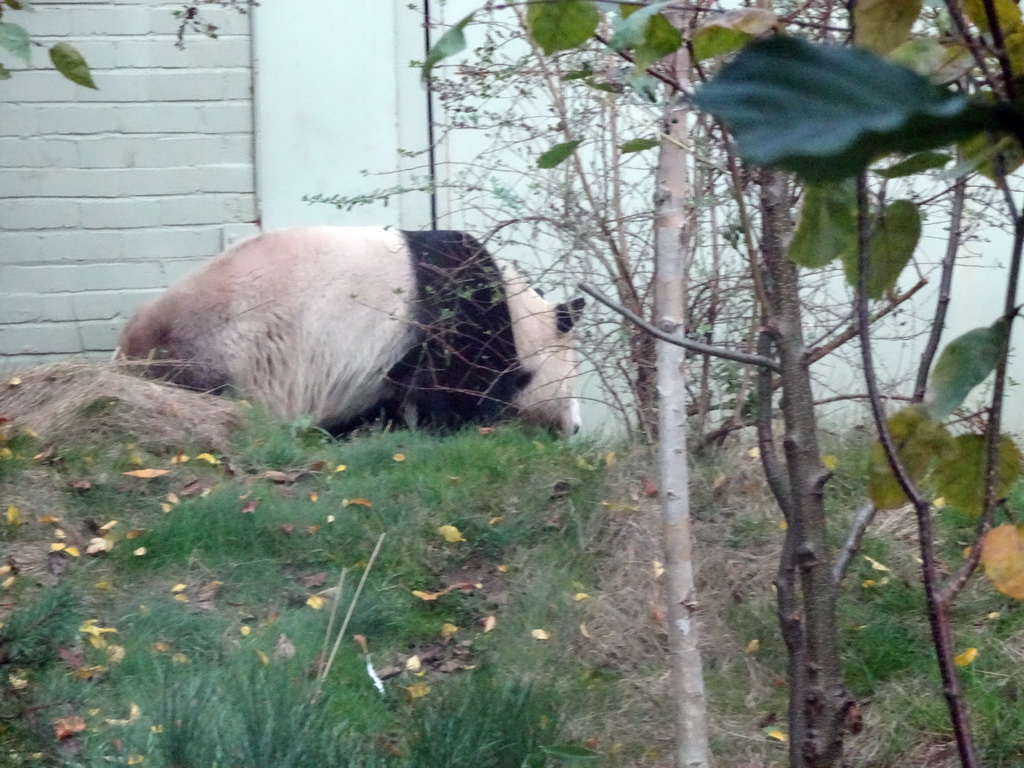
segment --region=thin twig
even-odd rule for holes
[[[327,629],[325,633],[324,640],[320,656],[320,663],[325,663],[327,651],[327,647],[331,637],[335,620],[342,596],[345,581],[347,573],[347,568],[343,568],[341,572],[337,589],[331,612]]]
[[[833,566],[833,581],[837,586],[842,582],[853,556],[859,549],[860,542],[873,519],[877,510],[874,504],[868,500],[858,509],[843,546],[837,553]]]
[[[691,340],[665,332],[652,325],[585,282],[581,282],[577,285],[581,290],[623,316],[654,337],[694,352],[769,369],[776,372],[782,371],[779,364],[772,359],[758,355],[722,348]]]

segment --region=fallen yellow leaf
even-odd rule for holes
[[[135,765],[143,763],[145,759],[145,757],[139,754],[133,754],[128,756],[127,761],[127,765]]]
[[[11,387],[16,387],[22,385],[22,380],[19,376],[15,376],[8,380],[8,385]]]
[[[462,542],[466,541],[457,527],[450,525],[443,525],[437,528],[437,532],[442,535],[445,540],[450,543]]]
[[[118,521],[116,520],[109,521],[98,529],[101,532],[106,533],[108,532],[118,525]]]
[[[575,601],[581,601],[586,600],[590,598],[590,594],[583,592],[579,592],[574,594],[573,599]]]
[[[65,550],[67,547],[67,545],[61,542],[53,542],[50,546],[50,552],[59,552]]]
[[[108,581],[100,581],[94,585],[96,589],[101,590],[109,590],[113,589],[112,583]]]
[[[582,635],[587,638],[590,638],[591,636],[585,622],[579,625],[579,630]]]
[[[954,657],[954,662],[961,667],[965,667],[971,664],[976,658],[978,654],[977,648],[971,647]]]
[[[533,639],[540,640],[550,640],[550,633],[542,629],[533,629],[530,634]]]
[[[496,625],[496,617],[492,615],[488,615],[481,620],[481,624],[483,628],[484,633],[488,633],[494,629]]]
[[[417,655],[413,655],[408,658],[405,664],[406,669],[413,672],[417,672],[421,669],[422,665],[421,658]]]
[[[13,574],[5,579],[0,585],[3,590],[8,590],[15,582],[16,578]]]
[[[410,700],[415,700],[423,697],[429,694],[430,690],[430,685],[425,682],[419,682],[413,684],[406,688],[406,692]]]
[[[938,497],[933,501],[933,505],[936,509],[940,509],[945,507],[946,503],[944,497]]]
[[[885,572],[889,572],[891,570],[887,567],[869,556],[863,555],[864,559],[871,565],[872,569]]]
[[[760,448],[755,446],[751,448],[747,451],[747,455],[753,458],[760,458]]]
[[[190,460],[189,456],[185,455],[183,451],[178,451],[175,455],[171,460],[173,464],[181,464],[186,463]]]
[[[163,476],[169,474],[171,470],[163,469],[156,469],[151,468],[145,469],[127,471],[121,474],[129,476],[146,479],[149,479]]]
[[[306,604],[315,610],[321,610],[324,606],[325,603],[323,599],[317,595],[312,595],[307,599]]]
[[[140,547],[133,551],[133,555],[138,556],[143,556],[147,554],[147,549],[144,547]]]
[[[784,743],[788,741],[788,736],[779,729],[775,728],[767,731],[766,736],[771,739]]]
[[[188,596],[183,593],[178,594],[174,595],[173,599],[179,602],[186,603],[190,602]]]
[[[400,453],[396,453],[393,457],[394,462],[402,462],[406,460],[406,458],[404,454]]]
[[[760,647],[760,640],[756,638],[751,640],[748,644],[746,648],[746,655],[752,655],[758,652]]]
[[[9,460],[13,457],[13,453],[11,449],[7,447],[2,447],[0,450],[0,460]]]
[[[446,623],[442,624],[441,630],[441,634],[443,638],[447,639],[451,637],[458,631],[458,627],[451,623]]]
[[[19,509],[15,506],[12,505],[7,507],[6,514],[7,524],[10,526],[17,526],[22,524],[22,521]]]
[[[411,594],[424,601],[434,601],[444,594],[443,592],[428,592],[420,590],[413,590]]]
[[[242,625],[239,629],[240,633],[244,636],[251,634],[252,628],[248,625]]]
[[[653,563],[653,569],[655,577],[659,577],[663,575],[665,571],[664,567],[661,561],[655,560]]]
[[[270,658],[263,652],[257,649],[256,653],[257,653],[259,659],[262,665],[267,666],[270,664]]]
[[[185,654],[181,653],[175,653],[171,655],[171,660],[175,663],[179,664],[184,665],[189,663],[189,659]]]
[[[173,593],[178,593],[184,591],[187,587],[187,585],[183,583],[180,583],[173,586],[170,591]]]
[[[347,468],[347,466],[343,464],[338,464],[333,472],[337,473],[345,471]]]
[[[309,498],[311,502],[317,502],[319,497],[317,493],[314,492],[310,493]]]
[[[52,524],[60,524],[60,519],[52,515],[48,514],[39,518],[39,523]]]
[[[198,460],[202,460],[212,465],[218,465],[222,462],[218,458],[208,453],[202,453],[194,457]]]
[[[496,565],[496,570],[500,573],[505,573],[509,570],[507,565],[498,565],[497,567]]]
[[[81,553],[77,547],[73,546],[69,546],[64,549],[65,553],[73,557],[79,557]]]
[[[838,458],[834,455],[825,455],[821,457],[823,466],[830,471],[834,471],[838,465]]]
[[[126,650],[124,646],[116,645],[111,645],[107,646],[106,651],[109,663],[114,664],[120,663],[124,658],[126,654]]]
[[[357,505],[367,507],[372,507],[371,502],[365,499],[359,498],[354,499],[343,499],[342,506],[345,507],[352,505]]]

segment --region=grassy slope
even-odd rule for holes
[[[510,766],[563,764],[574,751],[591,747],[600,766],[671,764],[663,611],[653,562],[658,556],[656,512],[640,481],[646,462],[633,456],[609,463],[607,450],[577,442],[558,442],[508,426],[439,439],[409,432],[370,434],[340,443],[254,418],[215,465],[198,458],[195,446],[151,444],[122,423],[47,447],[27,434],[8,434],[0,452],[0,509],[17,508],[17,524],[0,525],[0,562],[14,566],[0,577],[0,765],[291,766]],[[781,531],[754,460],[740,450],[696,467],[694,487],[705,638],[705,665],[717,765],[756,768],[785,765],[784,747],[768,735],[785,724],[784,659],[770,585]],[[858,766],[952,765],[949,729],[935,675],[919,593],[912,523],[902,514],[882,517],[862,551],[891,570],[882,572],[858,556],[844,585],[841,615],[849,684],[859,702],[864,731],[850,739],[849,754]],[[958,647],[980,649],[964,676],[988,766],[1024,763],[1021,714],[1023,612],[976,579],[956,609]],[[344,613],[381,533],[387,534],[327,680],[318,692],[315,680],[333,601],[330,592],[318,611],[306,602],[347,574],[340,609]],[[864,457],[847,446],[831,485],[836,523],[859,502]],[[971,523],[949,512],[941,517],[945,560],[954,568]],[[50,554],[54,541],[84,549],[111,520],[112,551],[97,556]],[[364,635],[376,669],[389,673],[383,697],[373,687],[354,635]],[[150,480],[122,474],[146,467],[170,471]],[[82,629],[89,620],[107,630],[93,644]],[[466,541],[448,542],[437,530],[455,526]],[[429,601],[414,596],[459,586]],[[415,655],[420,672],[405,668]]]

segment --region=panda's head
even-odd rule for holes
[[[510,403],[523,420],[569,435],[576,433],[582,426],[579,401],[576,397],[575,387],[579,373],[574,326],[586,302],[581,298],[553,306],[519,276],[506,267],[503,271],[517,354],[526,383]]]

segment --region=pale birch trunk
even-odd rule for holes
[[[678,768],[708,768],[710,764],[707,731],[707,708],[698,644],[697,600],[695,587],[689,503],[686,398],[685,376],[686,354],[682,348],[659,339],[657,343],[657,372],[660,484],[664,528],[665,568],[672,678],[675,695],[677,748],[676,761]],[[655,323],[661,330],[681,337],[684,333],[687,262],[691,251],[696,215],[690,178],[691,166],[688,107],[676,94],[671,94],[666,108],[656,176],[655,205]],[[674,72],[680,86],[688,86],[689,61],[685,46],[674,57]]]

